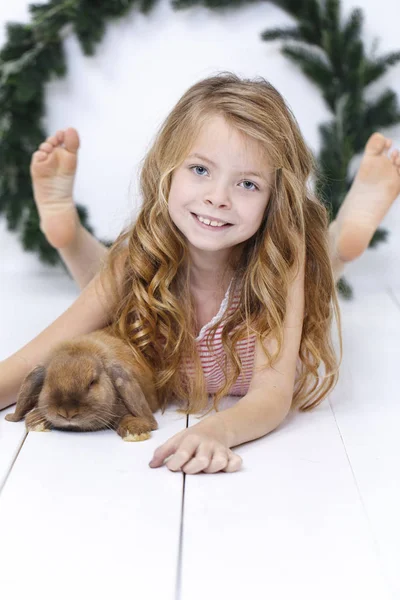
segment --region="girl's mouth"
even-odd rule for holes
[[[228,228],[232,226],[232,224],[227,224],[220,226],[216,226],[208,225],[200,221],[194,213],[191,213],[191,214],[196,222],[199,226],[205,229],[216,231],[226,230]]]

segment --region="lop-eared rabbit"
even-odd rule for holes
[[[74,338],[56,345],[45,365],[39,364],[27,374],[18,393],[15,412],[5,415],[6,421],[20,421],[25,417],[27,431],[48,431],[52,428],[73,431],[94,431],[107,428],[115,429],[124,441],[141,441],[149,438],[152,430],[158,429],[158,423],[152,414],[158,410],[157,395],[153,383],[139,371],[128,345],[122,340],[111,334],[111,327],[106,328],[92,333]]]

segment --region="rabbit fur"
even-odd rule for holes
[[[130,348],[124,341],[112,335],[110,326],[89,334],[80,336],[54,346],[46,365],[39,364],[29,372],[23,381],[17,397],[16,411],[5,416],[7,421],[20,421],[24,416],[27,431],[48,431],[52,428],[73,431],[92,431],[108,428],[115,429],[124,441],[140,441],[149,438],[152,430],[158,429],[158,423],[152,414],[159,409],[156,391],[152,382],[139,371],[133,360]]]

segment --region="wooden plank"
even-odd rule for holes
[[[324,403],[311,412],[291,414],[275,431],[264,437],[236,448],[243,459],[243,469],[236,473],[186,475],[185,490],[181,599],[199,600],[212,590],[213,598],[224,596],[234,600],[245,597],[259,597],[264,593],[277,600],[305,597],[309,600],[347,598],[394,598],[375,538],[377,531],[371,524],[371,515],[364,497],[376,494],[376,472],[369,480],[367,470],[348,453],[330,405],[336,406],[340,395],[363,443],[364,453],[371,440],[362,425],[378,413],[380,404],[376,401],[364,402],[372,380],[377,388],[381,383],[371,362],[366,368],[357,349],[365,344],[366,332],[381,347],[379,334],[380,318],[366,330],[348,329],[344,351],[347,357],[343,367],[347,374],[354,373],[353,382],[364,373],[364,383],[345,391],[338,386]],[[376,508],[384,522],[388,499],[383,492]],[[398,496],[395,501],[389,504],[388,521],[398,520]],[[388,370],[387,391],[393,390],[394,372]],[[392,457],[392,470],[397,469],[398,450]],[[390,471],[380,475],[390,484]],[[399,421],[397,417],[391,428],[392,433]],[[398,543],[399,535],[393,534],[393,541]],[[224,407],[237,400],[229,398]],[[349,337],[355,351],[350,352]],[[382,418],[382,435],[386,420]],[[359,306],[353,305],[353,311],[357,312]],[[199,564],[203,575],[199,577]],[[191,416],[190,425],[196,422]]]
[[[343,439],[369,520],[371,529],[382,564],[395,598],[400,598],[400,578],[399,573],[400,551],[400,521],[399,517],[400,493],[400,479],[399,468],[400,444],[399,428],[400,416],[399,386],[400,344],[400,290],[390,290],[386,292],[380,290],[363,295],[357,294],[357,301],[343,304],[342,311],[346,354],[341,378],[332,405],[340,432]]]
[[[107,598],[130,595],[137,595],[144,599],[175,599],[176,570],[179,542],[182,495],[182,474],[172,474],[167,468],[151,469],[148,465],[155,448],[184,427],[185,418],[170,410],[163,415],[155,413],[160,427],[147,441],[134,443],[123,442],[114,431],[29,433],[0,495],[0,556],[2,597],[12,600],[28,597],[49,600],[56,594],[58,598]]]

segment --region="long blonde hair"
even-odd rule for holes
[[[272,367],[279,357],[283,343],[288,287],[299,264],[299,255],[305,255],[305,310],[292,407],[304,411],[315,408],[336,386],[342,354],[341,318],[332,267],[329,256],[328,230],[329,220],[326,206],[308,190],[308,179],[315,166],[312,155],[306,145],[294,116],[277,90],[263,78],[243,79],[229,71],[199,81],[186,91],[161,126],[143,162],[140,179],[143,202],[135,223],[123,229],[110,249],[100,274],[112,282],[113,332],[129,344],[134,360],[154,380],[162,413],[172,400],[181,406],[178,412],[185,414],[199,413],[208,406],[208,393],[196,345],[195,312],[189,284],[190,260],[186,239],[168,215],[168,201],[173,172],[185,159],[202,127],[211,116],[220,116],[246,138],[254,140],[264,149],[275,171],[275,181],[259,230],[244,243],[243,252],[233,265],[235,272],[229,298],[229,306],[238,284],[241,290],[239,306],[224,320],[221,339],[226,357],[224,366],[225,382],[214,396],[212,410],[229,391],[241,372],[241,360],[235,347],[237,342],[255,332],[260,341],[274,337],[277,342],[276,352],[271,355],[263,344],[264,351]],[[331,338],[333,310],[338,324],[341,357],[338,364]],[[195,365],[195,377],[188,377],[182,365],[184,357]],[[116,270],[116,259],[124,252],[122,272]],[[210,329],[208,340],[209,346],[220,322]],[[322,364],[326,368],[324,377],[317,372]],[[122,282],[120,289],[116,284],[118,272]]]

